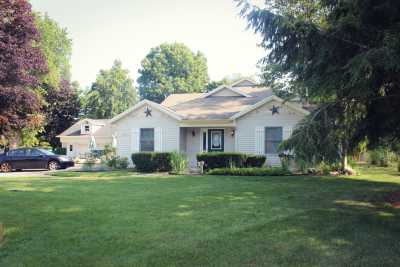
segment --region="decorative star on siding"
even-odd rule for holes
[[[152,114],[152,110],[147,106],[144,112],[147,118],[148,117],[150,116],[151,118]]]
[[[272,115],[277,114],[279,114],[279,111],[280,107],[278,106],[273,105],[273,106],[270,110],[272,113]]]

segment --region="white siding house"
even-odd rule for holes
[[[62,147],[66,149],[67,155],[73,158],[84,158],[86,154],[90,152],[90,143],[94,140],[96,145],[95,149],[99,150],[103,149],[106,144],[112,144],[112,137],[111,128],[109,124],[109,120],[102,120],[84,119],[79,121],[58,136],[62,144]]]
[[[179,151],[186,154],[190,162],[190,167],[195,167],[197,163],[196,157],[198,153],[210,151],[240,152],[266,155],[268,165],[280,165],[277,149],[279,143],[288,138],[296,126],[309,112],[298,102],[286,102],[273,94],[271,89],[259,86],[251,80],[246,79],[230,85],[223,85],[207,93],[172,94],[161,105],[148,100],[143,100],[128,110],[108,121],[107,125],[96,132],[101,132],[103,128],[107,126],[110,141],[113,135],[117,141],[117,155],[130,158],[131,154],[140,151],[153,151],[166,152]],[[62,138],[63,145],[67,142],[67,138]]]

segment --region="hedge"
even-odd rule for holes
[[[245,167],[261,167],[265,164],[266,158],[265,156],[261,155],[248,155],[246,160]]]
[[[214,152],[209,153],[202,153],[197,155],[197,159],[199,162],[202,161],[204,162],[204,169],[207,170],[218,168],[229,168],[236,167],[234,168],[255,167],[260,167],[264,165],[266,157],[261,155],[253,155],[241,153]]]
[[[212,175],[223,175],[242,176],[280,176],[291,175],[291,172],[283,168],[274,167],[272,168],[219,168],[210,170],[207,174]]]
[[[136,153],[132,154],[132,161],[135,166],[137,171],[142,172],[169,172],[172,170],[171,161],[171,153],[163,152],[139,152],[141,153]]]

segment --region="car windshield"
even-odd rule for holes
[[[40,152],[46,155],[56,155],[52,152],[44,149],[38,149]]]

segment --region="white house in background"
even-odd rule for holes
[[[66,148],[68,156],[74,157],[84,157],[90,150],[91,143],[95,143],[96,149],[103,149],[106,144],[112,144],[112,134],[110,125],[108,120],[102,120],[84,119],[79,121],[58,136],[62,144],[62,147]]]
[[[67,148],[69,154],[86,152],[90,141],[90,135],[94,134],[97,142],[101,148],[106,143],[112,143],[113,135],[117,141],[117,155],[130,158],[132,153],[143,151],[167,152],[178,151],[186,154],[192,167],[196,166],[196,154],[203,152],[215,152],[219,151],[232,152],[238,152],[267,155],[267,165],[279,165],[280,161],[277,151],[277,147],[283,140],[288,138],[300,120],[309,113],[300,102],[286,102],[274,95],[271,89],[259,86],[253,81],[246,79],[230,85],[223,85],[207,93],[172,94],[160,104],[147,100],[143,100],[128,110],[108,121],[90,120],[82,120],[60,135],[63,146]],[[87,129],[94,132],[87,133]],[[90,125],[88,129],[85,125]]]

